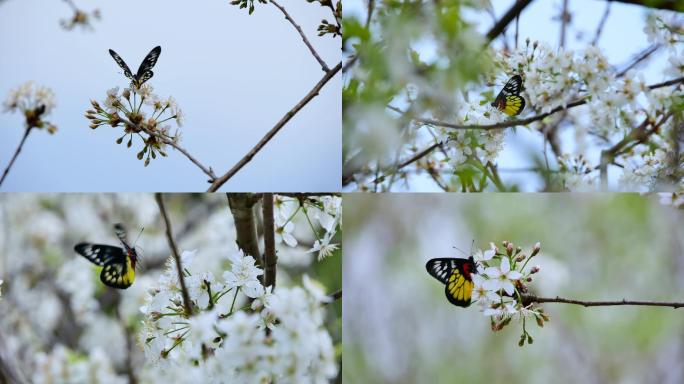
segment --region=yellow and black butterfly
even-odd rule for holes
[[[523,110],[525,106],[525,99],[520,94],[523,82],[521,75],[513,75],[500,92],[494,101],[491,105],[510,116],[519,115]]]
[[[429,260],[426,264],[426,268],[429,274],[444,284],[445,284],[445,293],[449,302],[457,306],[464,307],[468,307],[471,303],[471,298],[473,287],[472,274],[477,274],[477,268],[474,260],[471,255],[468,259],[450,258],[437,258]]]
[[[161,47],[157,46],[150,51],[140,65],[136,74],[133,74],[122,58],[113,50],[109,49],[110,54],[116,62],[123,70],[125,76],[131,80],[131,86],[138,89],[148,80],[154,75],[152,69],[155,65],[161,52]]]
[[[115,224],[114,227],[116,234],[124,248],[114,246],[98,244],[84,243],[77,244],[74,248],[76,252],[102,268],[100,275],[100,279],[104,284],[114,288],[125,289],[131,286],[135,278],[135,269],[138,258],[136,250],[128,244],[126,237],[126,229],[120,224]]]

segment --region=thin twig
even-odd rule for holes
[[[321,67],[324,72],[328,72],[329,68],[316,51],[310,42],[305,35],[302,29],[294,20],[289,14],[284,7],[279,4],[273,0],[269,1],[275,6],[283,13],[285,17],[295,28],[312,54],[319,63]]]
[[[206,174],[210,177],[209,182],[212,182],[217,178],[213,171],[211,167],[207,167],[205,166],[190,154],[190,153],[175,142],[161,135],[157,132],[145,127],[141,125],[136,125],[128,121],[126,122],[142,130],[148,134],[154,136],[164,143],[172,147],[180,152],[188,158],[192,162],[196,165]]]
[[[625,305],[642,306],[671,307],[675,309],[684,307],[684,302],[667,302],[645,301],[626,300],[626,299],[611,301],[586,301],[576,300],[558,297],[552,298],[546,298],[529,295],[522,297],[522,303],[560,303],[580,305],[585,307],[600,306],[610,306]]]
[[[289,111],[275,125],[256,145],[225,174],[215,179],[207,192],[214,192],[230,179],[256,155],[289,121],[315,97],[317,96],[324,85],[341,69],[342,64],[340,61],[334,68],[327,72],[324,76],[308,94]]]
[[[277,258],[275,246],[275,234],[274,211],[274,197],[273,193],[263,193],[262,205],[264,232],[264,276],[263,287],[272,287],[272,290],[275,289],[276,281],[276,270]]]
[[[560,48],[564,48],[565,46],[566,34],[566,30],[569,19],[568,6],[568,0],[563,0],[563,4],[561,14],[561,23],[560,36],[560,40],[559,44]]]
[[[19,145],[16,150],[8,165],[4,171],[2,176],[0,179],[0,185],[3,185],[2,184],[9,172],[13,164],[21,151],[22,148],[32,128],[27,128],[21,140]]]
[[[652,129],[647,129],[650,120],[647,118],[638,126],[634,128],[620,141],[606,150],[601,151],[600,163],[598,167],[600,171],[600,177],[602,189],[606,191],[608,179],[607,172],[608,165],[612,164],[617,156],[627,151],[632,147],[645,142],[653,134],[670,118],[672,114],[664,114],[659,121],[652,124]]]
[[[73,2],[72,0],[62,0],[65,2],[71,7],[74,12],[78,12],[78,8],[76,6]]]
[[[368,0],[367,8],[367,12],[365,24],[365,28],[368,29],[372,20],[372,15],[375,8],[375,0]]]
[[[172,228],[171,224],[166,211],[161,193],[155,193],[155,198],[159,207],[161,215],[165,224],[167,241],[174,257],[177,269],[179,281],[181,288],[185,311],[187,317],[191,316],[191,303],[184,279],[183,268],[177,246],[173,237]]]
[[[532,0],[517,0],[514,4],[502,17],[489,31],[486,36],[488,44],[490,42],[505,30],[509,23],[517,16],[530,4]]]
[[[611,8],[612,1],[608,1],[605,9],[601,19],[599,23],[594,37],[591,44],[596,45],[602,33],[605,24],[609,15]]]
[[[616,77],[621,77],[625,75],[628,71],[636,66],[660,48],[660,44],[653,44],[641,52],[634,58],[630,64],[616,74]]]

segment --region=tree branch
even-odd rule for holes
[[[274,197],[273,193],[264,193],[263,198],[263,208],[264,242],[264,277],[263,286],[266,287],[272,286],[272,290],[275,289],[276,281],[276,270],[277,258],[275,246],[275,234],[274,211]]]
[[[532,0],[517,0],[516,2],[504,15],[489,31],[486,36],[488,44],[490,42],[505,30],[509,23],[515,19],[524,9],[526,7],[530,4]]]
[[[324,85],[341,69],[342,63],[340,62],[334,68],[327,72],[324,76],[304,98],[282,117],[279,122],[241,159],[227,172],[223,175],[215,179],[207,192],[215,192],[232,177],[254,157],[278,132],[288,122],[315,97],[317,96]]]
[[[321,58],[307,38],[300,27],[289,14],[284,7],[279,4],[273,0],[269,1],[280,10],[284,14],[286,19],[291,23],[300,35],[306,45],[312,54],[319,63],[321,67],[324,72],[328,72],[329,68],[325,62]]]
[[[1,186],[3,182],[7,176],[13,164],[21,151],[22,148],[32,128],[27,128],[21,140],[19,145],[16,150],[8,165],[4,171],[2,176],[0,179],[0,184]]]
[[[246,193],[228,193],[226,194],[236,229],[236,239],[238,247],[247,255],[254,257],[260,269],[264,269],[263,262],[259,248],[256,222],[255,220],[254,207],[259,200],[260,196],[256,194]]]
[[[561,303],[579,305],[586,307],[599,306],[614,306],[621,305],[644,306],[652,306],[671,307],[675,309],[684,307],[684,302],[666,302],[644,301],[637,301],[624,299],[615,301],[586,301],[576,300],[558,297],[552,298],[547,298],[530,295],[526,295],[522,297],[522,303],[526,306],[532,303]]]
[[[191,303],[186,285],[185,284],[183,270],[179,252],[173,236],[171,224],[166,211],[161,193],[155,193],[155,198],[159,207],[161,215],[165,224],[167,240],[176,264],[180,286],[181,288],[185,311],[186,317],[190,317],[192,313],[191,307]]]

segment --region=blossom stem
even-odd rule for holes
[[[161,193],[155,193],[155,198],[159,207],[161,215],[165,224],[166,230],[166,235],[169,246],[171,249],[176,264],[184,305],[185,313],[186,317],[190,317],[191,313],[191,303],[185,281],[184,276],[182,272],[183,270],[177,246],[173,237],[171,224],[167,214]]]
[[[274,197],[273,193],[264,193],[262,201],[263,222],[264,230],[264,275],[263,286],[266,287],[272,286],[275,290],[276,278],[276,274],[277,256],[275,246],[275,234],[274,211]]]
[[[324,72],[329,72],[330,70],[326,63],[322,59],[316,51],[305,35],[302,29],[292,18],[288,13],[285,8],[273,0],[269,1],[275,6],[283,13],[285,17],[293,26],[297,31],[301,37],[303,41],[319,64]]]
[[[2,176],[0,179],[0,184],[1,186],[3,182],[7,176],[11,168],[18,156],[32,128],[30,127],[25,130],[25,131],[23,136],[15,152],[8,165],[4,171]]]
[[[236,290],[235,294],[232,301],[229,313],[229,315],[232,315],[237,296],[239,292],[241,287],[238,286]]]
[[[550,298],[539,297],[532,295],[525,295],[521,298],[525,306],[530,303],[561,303],[579,305],[586,307],[599,306],[613,306],[622,305],[645,306],[652,306],[671,307],[675,309],[684,307],[684,302],[668,302],[646,301],[638,301],[622,299],[623,300],[609,301],[586,301],[570,299],[560,297]]]

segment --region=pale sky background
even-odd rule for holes
[[[643,30],[647,8],[613,2],[609,16],[598,44],[611,64],[621,68],[637,53],[648,47],[649,43]],[[543,140],[541,135],[523,128],[514,132],[508,131],[504,148],[498,159],[501,175],[506,183],[518,183],[522,192],[533,192],[542,187],[542,182],[535,174],[525,173],[504,172],[504,169],[516,169],[534,167],[529,152],[543,154]],[[525,38],[529,37],[531,41],[546,41],[553,47],[558,47],[560,34],[560,22],[553,19],[561,13],[563,0],[533,1],[522,13],[519,24],[519,44],[524,44]],[[599,0],[571,0],[569,4],[569,10],[572,15],[572,21],[566,33],[566,49],[580,50],[586,47],[593,37],[606,6],[607,1]],[[637,67],[637,71],[643,74],[647,83],[651,84],[670,79],[662,76],[662,70],[666,62],[666,56],[661,48],[646,65]],[[429,176],[422,178],[412,178],[411,191],[442,192]],[[486,12],[476,14],[469,14],[468,20],[477,22],[477,30],[485,35],[495,22]],[[366,7],[366,0],[345,0],[345,16],[362,15],[365,21]],[[497,20],[516,2],[513,0],[492,0]],[[563,129],[561,137],[565,137],[563,146],[571,152],[574,133],[572,129]],[[609,182],[612,188],[616,188],[617,177],[621,172],[614,167],[609,169]],[[588,154],[589,163],[594,165],[599,163],[600,153],[595,147]],[[515,20],[508,27],[506,34],[511,42],[515,29]],[[586,36],[581,42],[576,39],[577,33],[582,33]],[[500,36],[493,46],[497,48],[501,47]],[[422,55],[430,50],[421,50]]]
[[[179,152],[169,148],[169,157],[153,160],[147,168],[135,155],[143,146],[138,142],[130,149],[114,143],[123,131],[106,126],[91,130],[84,114],[90,106],[89,99],[104,100],[108,88],[128,86],[129,82],[107,51],[111,48],[118,52],[134,72],[146,54],[156,45],[161,45],[162,52],[149,82],[160,97],[174,96],[185,114],[181,145],[218,175],[223,174],[254,146],[268,130],[322,78],[323,72],[294,29],[274,6],[260,3],[252,16],[227,1],[193,2],[174,0],[73,1],[85,12],[100,8],[102,18],[93,22],[94,31],[62,30],[58,20],[72,17],[71,8],[61,0],[9,0],[0,2],[0,98],[4,101],[10,91],[29,79],[56,92],[57,106],[48,117],[59,129],[55,136],[43,131],[33,131],[2,187],[1,191],[205,191],[208,187],[207,176]],[[293,118],[257,156],[223,187],[221,191],[336,191],[340,189],[341,171],[341,77],[338,73],[309,104]],[[330,68],[340,61],[341,38],[317,37],[316,29],[321,19],[332,20],[330,10],[299,0],[281,0],[282,4],[299,24]],[[24,132],[22,115],[0,112],[0,168],[6,167]]]

